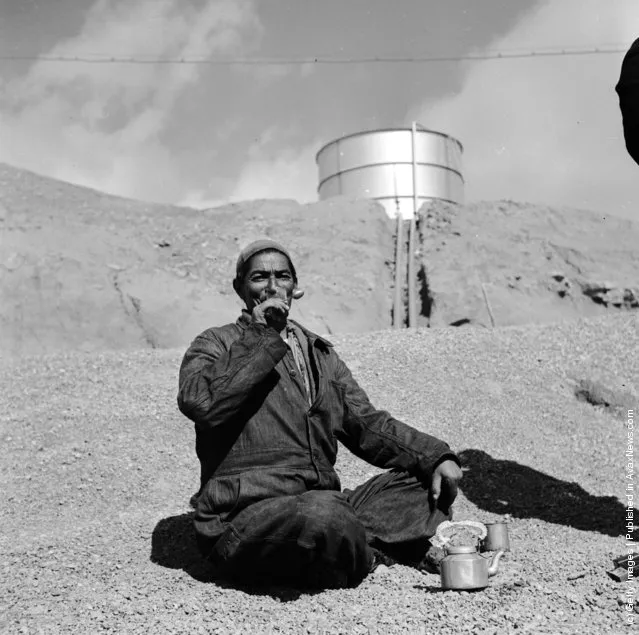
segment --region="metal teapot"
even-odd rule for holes
[[[456,590],[474,590],[486,588],[489,583],[489,578],[497,574],[500,558],[505,553],[503,549],[495,552],[490,561],[479,554],[474,546],[464,545],[454,546],[448,544],[445,548],[447,554],[441,562],[441,583],[443,589]]]

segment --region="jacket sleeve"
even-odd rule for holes
[[[620,110],[621,110],[626,148],[633,159],[639,164],[639,39],[637,39],[626,54],[622,63],[620,78],[616,88],[619,98]]]
[[[336,432],[336,437],[353,453],[371,464],[381,468],[397,468],[414,476],[427,487],[430,485],[432,474],[437,465],[447,459],[460,463],[458,458],[451,450],[447,443],[393,418],[388,412],[376,409],[370,402],[366,393],[357,383],[343,361],[336,355],[336,382],[343,394],[344,411],[342,424]]]
[[[239,411],[256,387],[264,380],[286,353],[286,345],[278,333],[270,327],[260,324],[250,324],[236,341],[227,349],[213,331],[206,331],[194,340],[184,356],[179,373],[179,390],[177,400],[180,411],[202,429],[211,429],[228,421]]]

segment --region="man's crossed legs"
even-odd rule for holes
[[[276,583],[327,588],[338,588],[358,585],[372,569],[377,551],[400,563],[419,567],[429,547],[434,528],[428,528],[429,512],[428,490],[416,479],[402,472],[392,470],[374,477],[355,489],[342,492],[326,490],[312,490],[299,495],[270,498],[255,503],[242,510],[233,517],[220,537],[213,542],[199,539],[200,544],[225,576],[241,583]],[[197,517],[195,523],[196,533],[205,534],[205,527],[199,527]],[[451,518],[440,513],[441,521]]]

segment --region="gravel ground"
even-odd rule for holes
[[[456,519],[510,519],[511,549],[488,590],[473,593],[441,592],[439,578],[401,566],[380,567],[355,589],[309,593],[283,587],[259,590],[229,588],[199,561],[191,530],[187,502],[198,480],[192,427],[175,406],[177,368],[183,351],[116,352],[27,358],[0,367],[1,403],[0,488],[3,532],[0,541],[0,631],[10,633],[464,633],[621,633],[628,630],[619,600],[628,585],[609,578],[612,557],[623,553],[625,419],[622,406],[638,409],[634,387],[639,385],[639,318],[630,314],[550,325],[484,330],[431,329],[381,332],[332,338],[375,404],[405,421],[448,440],[466,464],[463,491],[455,506]],[[345,488],[378,472],[342,449],[337,465]],[[575,386],[596,385],[618,397],[615,408],[575,397]]]

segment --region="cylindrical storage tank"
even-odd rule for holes
[[[417,127],[414,136],[415,157],[413,157],[413,129],[382,129],[351,134],[330,142],[320,149],[316,156],[319,173],[318,193],[320,201],[338,195],[375,199],[384,206],[389,216],[396,217],[399,212],[404,218],[412,218],[414,209],[413,168],[414,163],[418,210],[425,201],[436,199],[462,204],[464,196],[464,184],[461,165],[463,148],[461,143],[449,135]]]

